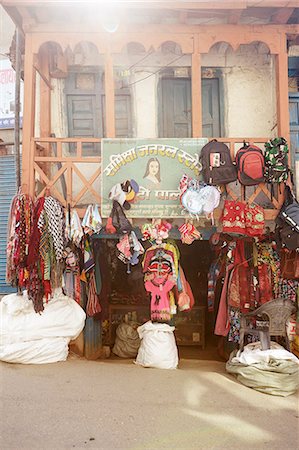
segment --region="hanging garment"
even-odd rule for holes
[[[241,314],[239,308],[237,308],[229,307],[228,314],[230,325],[230,327],[228,337],[228,341],[236,343],[239,343],[240,339],[240,332],[241,318]]]
[[[32,229],[30,239],[29,245],[27,262],[29,267],[37,262],[39,255],[39,248],[41,233],[38,227],[39,218],[44,208],[44,204],[45,198],[41,196],[36,202],[34,206],[33,219]]]
[[[178,307],[179,311],[186,311],[191,310],[195,303],[193,293],[191,287],[186,278],[182,267],[179,264],[179,271],[180,285],[181,289],[178,288],[178,301],[177,299]]]
[[[91,244],[90,239],[88,235],[85,235],[84,244],[84,269],[85,273],[86,273],[92,269],[94,267],[95,263]]]
[[[82,221],[82,226],[84,230],[84,233],[87,234],[99,233],[102,228],[102,219],[99,212],[97,203],[93,205],[89,205],[86,210],[84,217]]]
[[[154,280],[145,282],[145,289],[151,293],[151,320],[154,322],[168,322],[171,318],[170,305],[168,293],[173,287],[175,283],[173,279],[169,278],[156,277]]]
[[[73,209],[71,217],[70,230],[70,238],[72,242],[74,242],[75,245],[79,246],[84,235],[79,216],[76,210],[74,209]]]
[[[273,299],[273,292],[271,280],[271,267],[264,263],[258,265],[258,270],[259,292],[259,304],[263,304]]]
[[[231,264],[227,266],[226,271],[224,282],[222,289],[216,321],[215,327],[214,334],[222,336],[227,336],[228,332],[229,332],[230,326],[228,314],[227,295],[228,284],[230,275],[234,266],[235,265]]]
[[[181,235],[181,242],[189,245],[194,242],[194,240],[202,239],[202,237],[200,233],[193,224],[189,223],[184,223],[177,229],[180,231]]]
[[[213,313],[214,309],[215,297],[215,291],[218,278],[220,274],[220,272],[221,264],[219,258],[218,260],[212,263],[209,270],[207,277],[208,277],[208,291],[207,295],[208,311]]]
[[[55,253],[55,257],[56,261],[61,261],[63,257],[63,253],[65,240],[65,220],[62,206],[59,201],[49,195],[48,197],[45,197],[44,205],[44,209],[47,215],[48,219],[48,230],[53,242]],[[44,215],[41,214],[38,222],[38,226],[41,231],[44,224]]]
[[[99,300],[99,298],[96,292],[96,287],[95,276],[93,272],[92,273],[89,280],[88,287],[88,298],[87,302],[86,311],[87,316],[92,317],[101,312],[101,306]]]

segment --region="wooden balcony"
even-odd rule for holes
[[[92,203],[101,204],[100,184],[101,178],[101,153],[100,149],[101,139],[91,138],[32,138],[31,143],[31,152],[33,164],[30,164],[31,172],[29,187],[30,194],[40,196],[49,193],[59,199],[65,207],[69,204],[72,208],[76,208],[81,216],[84,212],[87,204]],[[262,183],[257,186],[245,187],[238,182],[234,182],[222,188],[227,199],[240,200],[245,200],[251,203],[259,204],[264,207],[266,220],[274,220],[283,200],[283,186],[276,188],[273,197],[267,184]],[[226,143],[229,147],[233,158],[244,141],[253,143],[263,149],[265,142],[270,138],[264,137],[262,138],[217,138],[217,140]],[[85,156],[85,146],[98,145],[96,156]],[[215,214],[216,219],[221,215],[221,207]],[[94,187],[94,183],[98,184],[99,188]]]

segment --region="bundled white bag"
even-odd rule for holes
[[[66,338],[47,338],[39,340],[14,343],[3,346],[0,346],[0,360],[10,363],[35,364],[41,364],[65,361],[68,356],[68,346],[69,340]]]
[[[11,294],[4,297],[0,303],[0,360],[8,362],[21,363],[26,364],[30,363],[35,364],[47,363],[66,360],[68,353],[68,343],[77,337],[84,328],[86,315],[83,309],[72,299],[64,295],[61,289],[56,289],[53,297],[49,302],[44,304],[44,310],[41,314],[37,314],[34,310],[32,302],[28,298],[26,290],[22,296],[15,294]]]
[[[144,367],[148,367],[164,369],[176,369],[178,364],[178,352],[174,335],[175,326],[174,328],[166,324],[148,322],[137,328],[141,343],[135,363]]]

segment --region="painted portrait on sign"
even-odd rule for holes
[[[147,162],[144,175],[143,177],[145,186],[147,187],[154,188],[159,188],[161,181],[161,172],[160,163],[157,157],[151,157]]]

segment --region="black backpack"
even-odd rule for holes
[[[231,157],[230,151],[227,145],[223,143],[216,140],[212,140],[203,147],[201,151],[201,160],[203,169],[202,170],[204,181],[209,184],[216,185],[221,185],[230,183],[237,180],[237,171]]]
[[[291,191],[290,187],[286,185],[285,192],[285,200],[283,205],[277,217],[276,222],[279,230],[279,234],[282,245],[290,250],[294,250],[299,248],[299,204],[294,196]]]

